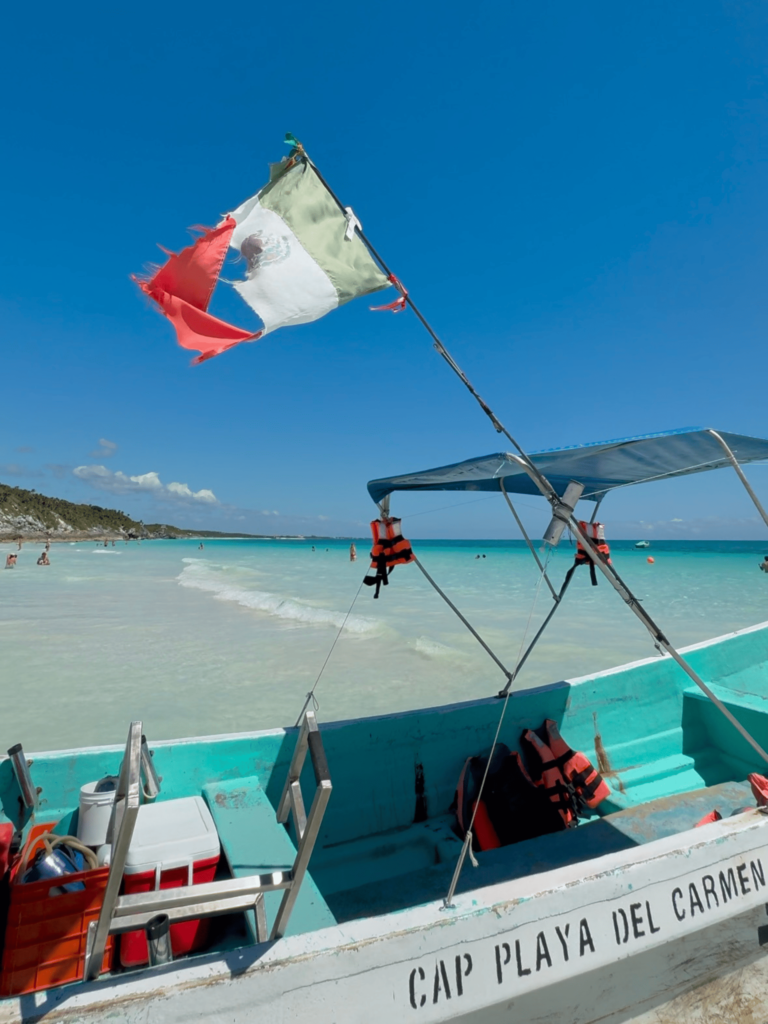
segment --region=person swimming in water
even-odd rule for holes
[[[768,572],[768,555],[766,555],[762,563],[759,564],[759,568],[764,572]]]
[[[6,569],[10,568],[14,568],[16,566],[17,556],[15,553],[7,555],[5,567]]]
[[[37,561],[37,566],[50,566],[50,561],[47,553],[44,549],[41,555]]]
[[[353,541],[350,545],[350,561],[352,562],[356,561],[357,557],[356,547]]]

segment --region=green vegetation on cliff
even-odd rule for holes
[[[167,524],[147,524],[144,528],[150,537],[168,539],[201,538],[251,538],[262,539],[270,535],[257,535],[242,533],[229,533],[217,531],[183,529]]]
[[[145,538],[238,537],[258,535],[220,533],[213,531],[188,530],[165,524],[146,525],[129,517],[124,512],[89,504],[78,504],[40,494],[33,490],[29,490],[0,483],[0,538],[44,534],[58,535],[76,533],[113,534]]]
[[[52,533],[61,532],[69,528],[75,531],[102,530],[106,532],[119,532],[138,535],[143,532],[141,524],[119,511],[88,504],[78,504],[40,494],[33,490],[29,490],[0,483],[0,534],[29,532],[41,529]]]

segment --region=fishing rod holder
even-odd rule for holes
[[[30,771],[30,766],[32,762],[27,760],[20,742],[9,748],[7,752],[21,795],[21,800],[25,809],[33,813],[37,810],[38,802],[38,791],[34,785]]]

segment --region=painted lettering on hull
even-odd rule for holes
[[[409,1007],[416,1010],[464,999],[469,993],[480,999],[490,985],[510,991],[521,990],[593,969],[593,961],[608,962],[613,958],[639,952],[661,941],[673,941],[676,933],[706,925],[707,919],[739,912],[730,905],[741,900],[746,908],[767,887],[763,862],[755,856],[707,873],[647,887],[645,892],[600,903],[581,914],[520,926],[504,939],[472,944],[472,953],[463,951],[414,965],[408,973],[406,989]]]

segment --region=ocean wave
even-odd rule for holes
[[[217,600],[228,601],[293,622],[310,625],[328,625],[341,629],[346,613],[307,604],[295,598],[286,598],[274,593],[247,589],[239,586],[211,571],[201,559],[183,559],[190,564],[176,577],[181,586],[212,593]],[[379,628],[379,622],[361,616],[349,615],[344,628],[351,633],[364,634]]]
[[[430,657],[455,656],[458,652],[453,647],[449,646],[425,636],[421,636],[412,645],[414,650],[423,655]]]

